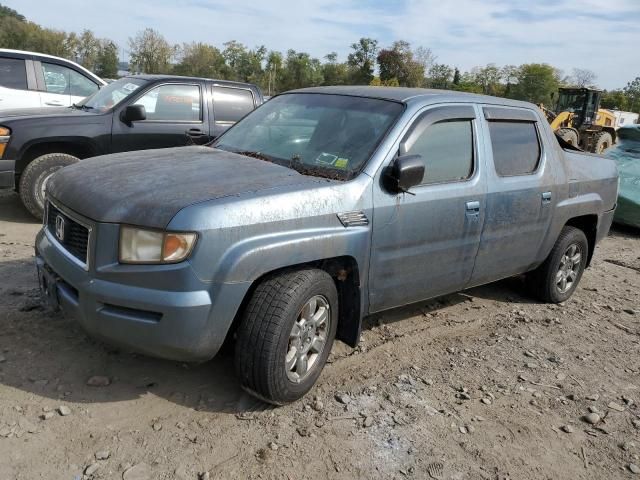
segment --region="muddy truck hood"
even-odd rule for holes
[[[325,180],[300,174],[294,170],[268,162],[208,147],[193,146],[131,152],[101,156],[86,160],[65,168],[53,176],[47,186],[47,193],[53,201],[98,222],[122,223],[164,229],[178,211],[192,204],[234,195],[249,195],[258,191],[308,183],[312,187]]]

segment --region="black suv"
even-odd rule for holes
[[[70,107],[5,111],[0,113],[0,187],[17,187],[24,205],[36,217],[42,216],[45,189],[47,181],[55,171],[80,159],[110,153],[208,143],[264,101],[261,92],[255,85],[235,82],[186,77],[149,75],[136,75],[123,78],[105,86],[93,95]]]

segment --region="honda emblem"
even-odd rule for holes
[[[65,220],[63,216],[59,215],[57,215],[55,221],[55,232],[56,236],[60,241],[64,241],[65,233]]]

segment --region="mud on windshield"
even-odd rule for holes
[[[275,97],[246,117],[223,135],[213,146],[217,148],[273,162],[296,170],[303,174],[342,180],[353,178],[365,165],[381,141],[404,109],[401,103],[385,100],[342,95],[307,93],[292,93]]]

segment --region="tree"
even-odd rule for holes
[[[614,109],[626,111],[629,109],[629,100],[627,96],[623,90],[619,89],[618,90],[608,91],[604,91],[602,95],[601,102],[601,107],[607,109]]]
[[[138,32],[135,38],[129,38],[130,58],[130,63],[132,70],[148,74],[169,73],[171,70],[171,61],[177,51],[177,47],[170,44],[167,41],[160,33],[151,28],[148,28],[143,31]]]
[[[113,41],[106,39],[101,40],[96,60],[95,73],[101,77],[106,78],[113,78],[117,77],[118,67],[119,63],[118,56],[118,47]]]
[[[370,86],[379,86],[396,87],[400,86],[398,80],[394,77],[388,80],[384,81],[383,81],[379,78],[381,77],[375,76],[370,83]]]
[[[322,65],[323,85],[341,85],[348,84],[349,80],[349,76],[348,65],[345,63],[339,63],[337,60],[337,52],[332,52],[325,56],[326,62]]]
[[[376,40],[369,38],[361,38],[358,42],[351,45],[353,52],[348,55],[347,63],[351,71],[351,84],[357,84],[367,85],[372,81],[374,68],[378,49]]]
[[[575,86],[580,88],[585,87],[593,86],[597,76],[593,71],[587,69],[573,68],[573,73],[569,80]]]
[[[279,76],[282,76],[283,66],[284,62],[282,54],[276,51],[271,51],[267,56],[265,69],[266,83],[266,90],[268,95],[271,95],[280,91],[279,86]]]
[[[173,70],[175,74],[187,76],[193,76],[209,78],[219,78],[226,79],[229,69],[225,63],[225,59],[219,49],[214,46],[202,43],[183,43],[179,53],[180,59],[179,63],[175,65]]]
[[[71,54],[73,55],[75,61],[79,63],[89,70],[96,70],[98,56],[100,55],[101,43],[95,36],[91,30],[84,30],[78,38],[72,33],[67,40],[67,44]],[[71,35],[73,35],[73,40],[71,40]]]
[[[489,64],[485,67],[475,67],[471,72],[472,82],[475,83],[481,87],[481,92],[484,94],[497,96],[502,95],[504,88],[501,83],[502,75],[502,71],[494,64]]]
[[[283,90],[287,90],[309,86],[314,86],[321,85],[323,81],[321,64],[319,60],[311,57],[308,53],[300,52],[299,53],[292,49],[288,50],[281,78],[281,85]]]
[[[0,18],[6,17],[10,17],[15,19],[21,22],[25,22],[26,18],[15,10],[5,6],[1,5],[0,6]]]
[[[502,68],[501,73],[501,77],[506,83],[503,93],[504,97],[510,97],[513,84],[517,82],[520,72],[520,68],[514,65],[507,65]]]
[[[628,83],[624,90],[623,90],[628,100],[628,106],[629,110],[635,112],[640,113],[640,76]]]
[[[520,67],[517,79],[518,83],[512,87],[511,91],[513,98],[527,101],[538,104],[552,104],[559,87],[561,74],[558,70],[547,64],[525,64]]]
[[[397,41],[392,44],[391,48],[380,50],[377,58],[380,74],[380,79],[383,83],[388,82],[395,78],[400,86],[411,87],[417,87],[423,85],[424,75],[424,67],[419,63],[415,61],[409,43],[405,41]]]
[[[429,77],[427,83],[429,87],[433,88],[446,89],[450,87],[453,78],[454,70],[449,66],[445,64],[434,64],[429,72]]]
[[[425,73],[429,71],[435,63],[437,57],[433,54],[432,49],[420,46],[414,50],[413,55],[414,60],[422,66]]]
[[[456,67],[454,71],[453,81],[453,85],[459,85],[461,80],[461,75],[459,69]]]

